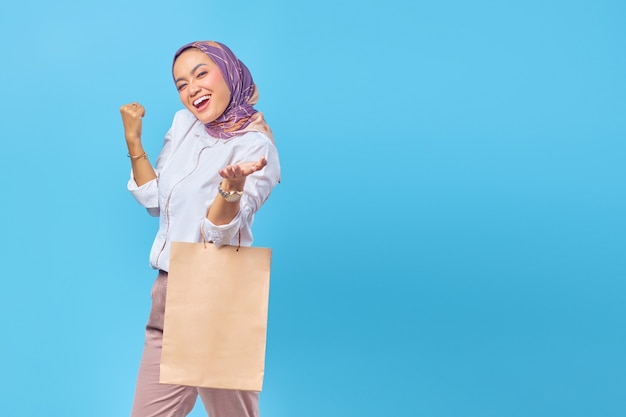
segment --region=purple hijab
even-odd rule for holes
[[[256,101],[256,88],[250,72],[243,62],[239,60],[227,46],[215,41],[197,41],[182,46],[174,55],[174,62],[182,52],[190,48],[196,48],[208,55],[219,68],[231,92],[231,100],[224,113],[215,120],[204,125],[210,136],[226,139],[240,134],[253,120],[252,116],[258,111],[252,106]]]

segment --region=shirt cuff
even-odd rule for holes
[[[148,209],[153,208],[158,208],[158,188],[157,181],[158,180],[154,179],[140,186],[138,186],[133,177],[131,172],[131,177],[128,182],[127,188],[140,205]]]
[[[230,244],[235,246],[238,242],[238,233],[240,229],[241,221],[241,211],[239,211],[231,221],[230,223],[222,225],[216,225],[206,218],[204,220],[204,232],[206,241],[211,242],[217,246],[221,246]]]

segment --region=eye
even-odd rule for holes
[[[206,71],[202,71],[198,73],[197,76],[199,78],[201,78],[208,74],[208,72]]]
[[[187,85],[186,83],[182,83],[178,85],[177,88],[177,89],[180,93]]]

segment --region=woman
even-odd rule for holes
[[[168,132],[154,169],[150,163],[141,141],[142,119],[146,110],[138,103],[125,104],[120,108],[132,169],[128,188],[137,201],[153,215],[160,217],[159,228],[150,253],[150,265],[159,272],[152,290],[152,306],[146,328],[146,340],[140,367],[131,417],[185,417],[193,408],[198,394],[211,417],[239,417],[258,416],[258,392],[199,388],[158,383],[170,241],[202,242],[202,232],[206,240],[217,245],[230,244],[252,245],[251,226],[256,212],[267,199],[280,177],[279,159],[270,128],[253,106],[258,98],[257,90],[247,67],[222,43],[206,41],[186,44],[175,53],[172,72],[175,84],[185,109],[178,111]]]

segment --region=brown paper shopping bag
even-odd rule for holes
[[[264,373],[271,253],[270,248],[229,246],[220,247],[207,243],[172,242],[166,299],[162,355],[160,367],[160,382],[201,387],[261,391]]]

